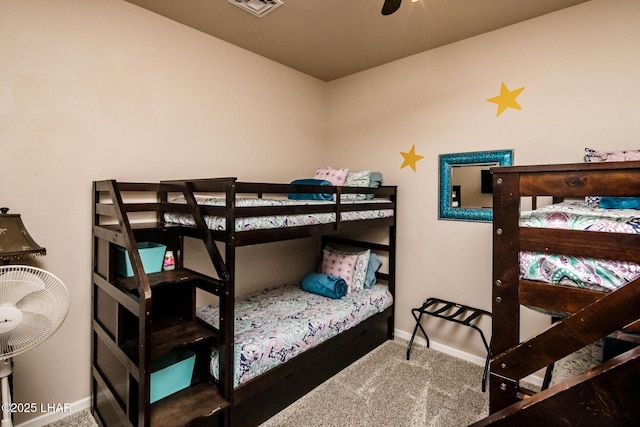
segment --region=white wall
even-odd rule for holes
[[[517,165],[581,161],[583,148],[637,148],[640,60],[638,55],[640,2],[632,0],[596,0],[560,12],[405,59],[326,84],[119,0],[56,0],[2,0],[0,8],[0,202],[21,215],[34,238],[47,248],[47,255],[35,263],[61,277],[70,289],[73,305],[65,323],[52,338],[34,350],[15,358],[15,401],[20,402],[76,402],[90,395],[91,181],[101,179],[156,181],[162,179],[233,175],[245,180],[285,181],[306,176],[321,164],[383,171],[386,183],[399,186],[398,255],[398,297],[396,329],[412,331],[410,310],[428,296],[438,296],[490,309],[491,225],[437,220],[437,155],[442,153],[513,148]],[[430,322],[425,327],[443,344],[482,356],[483,348],[472,330]],[[498,94],[501,81],[511,88],[526,87],[518,99],[523,111],[508,110],[496,118],[496,106],[485,100]],[[417,172],[403,168],[401,153],[413,145],[425,158],[417,163]],[[527,313],[526,333],[532,333],[547,323],[545,317]],[[277,79],[265,83],[254,75],[278,75]],[[32,417],[17,413],[17,423]]]
[[[15,402],[73,403],[90,395],[91,225],[91,181],[105,179],[143,181],[232,175],[244,180],[290,181],[291,177],[307,177],[324,161],[325,124],[322,82],[120,0],[58,0],[54,2],[35,0],[2,0],[0,10],[0,203],[20,215],[36,241],[47,248],[47,255],[34,263],[59,276],[71,291],[71,309],[61,329],[43,345],[15,358]],[[18,424],[34,414],[16,414]],[[272,79],[256,79],[255,76],[278,76]]]
[[[398,249],[396,329],[411,332],[414,322],[409,309],[419,306],[426,297],[433,296],[491,309],[491,283],[492,247],[491,224],[438,220],[438,154],[513,148],[516,164],[540,164],[582,161],[585,147],[608,149],[638,148],[640,97],[640,2],[632,0],[595,0],[568,9],[408,58],[329,83],[329,139],[333,152],[339,153],[340,165],[385,171],[385,182],[399,185]],[[481,341],[471,329],[430,319],[424,323],[433,340],[479,355],[485,354]],[[526,87],[517,99],[523,110],[508,109],[496,118],[497,105],[486,100],[499,94],[502,81],[510,90]],[[548,324],[548,318],[525,309],[524,335],[532,335]],[[415,143],[416,153],[426,157],[417,162],[417,172],[401,167],[404,159],[399,152],[408,152]],[[483,329],[490,331],[490,322],[484,322]]]

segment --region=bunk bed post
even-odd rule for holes
[[[495,363],[495,357],[517,345],[519,341],[519,300],[518,296],[519,276],[518,266],[519,252],[519,243],[518,236],[520,205],[519,173],[505,173],[502,168],[492,168],[494,184],[493,203],[494,210],[493,227],[493,247],[492,304],[492,359],[490,371],[490,414],[515,402],[517,398],[518,380],[500,375],[501,367]]]
[[[92,259],[91,302],[91,320],[93,323],[97,316],[98,308],[98,303],[96,295],[96,284],[94,283],[93,276],[97,268],[95,267],[97,262],[99,246],[98,239],[92,231],[91,250]],[[97,212],[96,206],[100,199],[97,181],[94,181],[92,185],[92,218],[93,216],[92,226],[100,223],[100,217]],[[98,404],[97,394],[99,390],[92,373],[91,382],[91,398],[90,409],[93,415],[97,412]],[[97,361],[97,352],[98,340],[95,332],[92,328],[91,339],[91,365],[92,371]]]
[[[389,234],[388,239],[389,251],[388,255],[389,259],[389,265],[388,272],[389,276],[388,283],[389,290],[395,301],[396,295],[396,233],[397,215],[393,215],[393,223],[388,230]],[[392,313],[388,320],[388,339],[393,341],[395,330],[395,304],[392,305]],[[394,192],[391,198],[395,206],[397,206],[397,187],[394,187]]]
[[[231,408],[235,405],[234,390],[234,342],[235,300],[236,273],[235,266],[236,259],[235,230],[235,220],[236,214],[235,210],[236,192],[236,181],[234,177],[225,187],[227,211],[225,225],[226,229],[225,252],[225,263],[227,267],[228,278],[225,283],[225,290],[220,297],[220,326],[222,345],[219,349],[222,353],[219,378],[222,395],[226,397],[231,403]],[[224,413],[224,425],[235,426],[233,408]]]

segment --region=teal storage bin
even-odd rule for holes
[[[145,273],[153,273],[160,272],[162,269],[163,261],[166,249],[166,246],[161,244],[150,242],[140,242],[138,245],[138,249],[142,262]],[[116,258],[116,269],[118,273],[126,277],[134,276],[130,260],[128,255],[128,251],[123,247],[117,246],[118,254]]]
[[[187,349],[181,349],[171,353],[164,357],[152,362],[151,366],[150,383],[150,404],[190,386],[192,378],[195,361],[195,353]]]

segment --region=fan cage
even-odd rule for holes
[[[70,306],[70,297],[67,289],[61,280],[50,272],[36,267],[19,265],[0,266],[0,314],[7,314],[0,317],[0,360],[5,360],[27,351],[39,345],[55,333],[63,322]],[[22,315],[14,315],[18,309]]]

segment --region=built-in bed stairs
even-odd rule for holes
[[[472,425],[473,427],[494,426],[519,426],[538,425],[547,427],[560,426],[640,426],[640,347],[633,348],[577,376],[569,378],[535,394],[522,393],[519,380],[592,343],[620,330],[636,331],[640,314],[640,278],[620,288],[605,294],[593,292],[582,308],[554,324],[544,332],[492,358],[490,373],[490,416]]]

